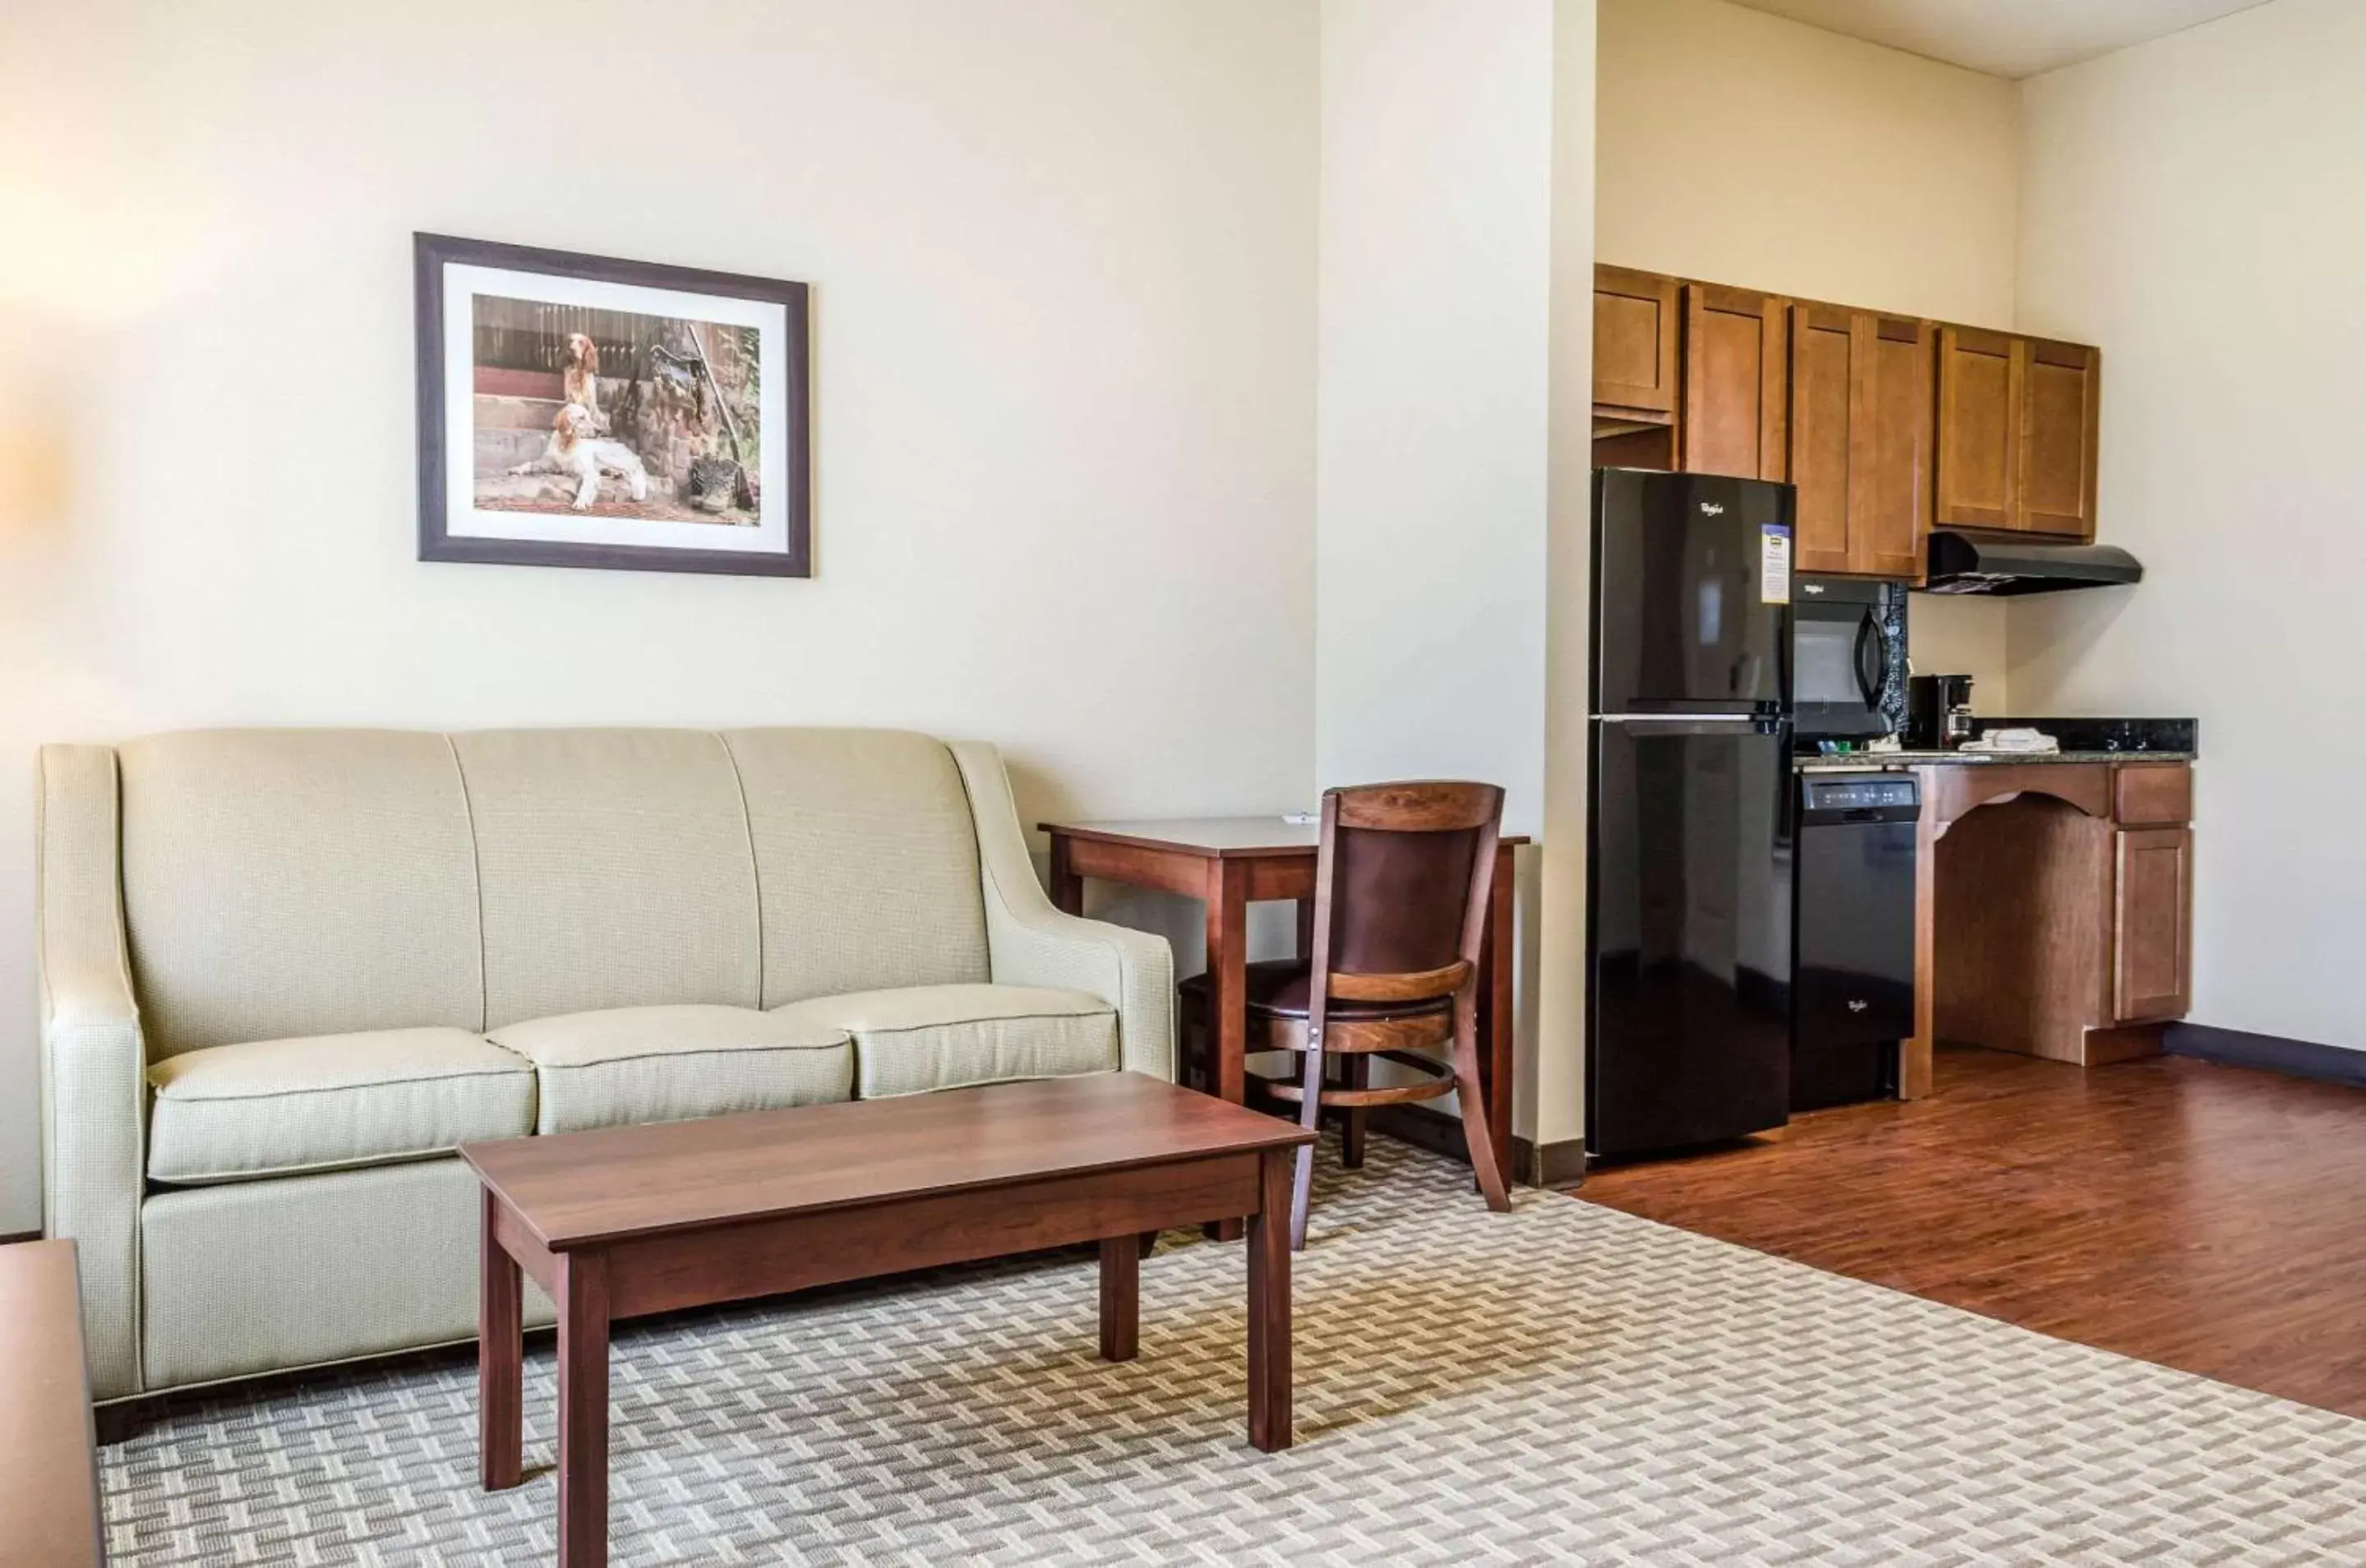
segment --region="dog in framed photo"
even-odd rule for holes
[[[596,343],[588,333],[578,332],[567,335],[567,360],[562,375],[562,394],[567,403],[580,407],[589,416],[592,427],[604,434],[610,426],[601,411],[599,398],[599,355]]]
[[[619,442],[597,437],[592,413],[580,403],[570,402],[558,409],[552,433],[542,455],[508,469],[513,477],[547,471],[574,479],[577,486],[572,509],[585,512],[598,500],[603,475],[613,475],[625,482],[636,503],[648,500],[649,481],[644,463],[631,448]]]
[[[468,382],[473,506],[479,512],[537,513],[625,522],[757,528],[762,525],[762,333],[752,325],[624,309],[617,305],[471,293]]]

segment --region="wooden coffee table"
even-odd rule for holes
[[[1312,1136],[1294,1125],[1136,1074],[1109,1074],[467,1145],[460,1149],[483,1181],[480,1295],[480,1461],[488,1491],[522,1481],[522,1269],[549,1293],[558,1309],[558,1545],[563,1568],[606,1562],[609,1325],[619,1319],[910,1269],[1089,1241],[1099,1242],[1099,1354],[1120,1361],[1136,1353],[1139,1258],[1144,1234],[1225,1217],[1248,1217],[1248,1441],[1262,1451],[1289,1447],[1291,1425],[1289,1217],[1292,1153]]]
[[[75,1244],[68,1239],[0,1245],[0,1564],[39,1564],[43,1568],[96,1568],[106,1561],[91,1401],[85,1371]],[[1286,1233],[1287,1186],[1281,1205]]]

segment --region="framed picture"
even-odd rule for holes
[[[810,575],[811,478],[807,293],[806,285],[422,233],[414,236],[421,559],[806,577]]]

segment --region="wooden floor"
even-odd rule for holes
[[[1577,1191],[1583,1199],[1962,1307],[2044,1332],[2351,1415],[2366,1416],[2366,1091],[2171,1057],[2092,1069],[1952,1047],[1940,1053],[1932,1097],[1809,1113],[1774,1134],[1710,1154],[1595,1170]]]

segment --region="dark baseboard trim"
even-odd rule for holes
[[[2166,1054],[2230,1066],[2260,1069],[2309,1079],[2366,1089],[2366,1052],[2291,1038],[2190,1023],[2175,1023],[2166,1029],[2163,1044]]]
[[[1368,1129],[1467,1164],[1468,1150],[1459,1120],[1423,1104],[1380,1107],[1368,1112]],[[1573,1140],[1540,1145],[1515,1134],[1513,1140],[1513,1182],[1519,1184],[1553,1187],[1577,1182],[1583,1174],[1583,1150],[1582,1141]]]
[[[41,1239],[42,1234],[39,1229],[21,1233],[0,1234],[0,1245],[7,1245]]]

